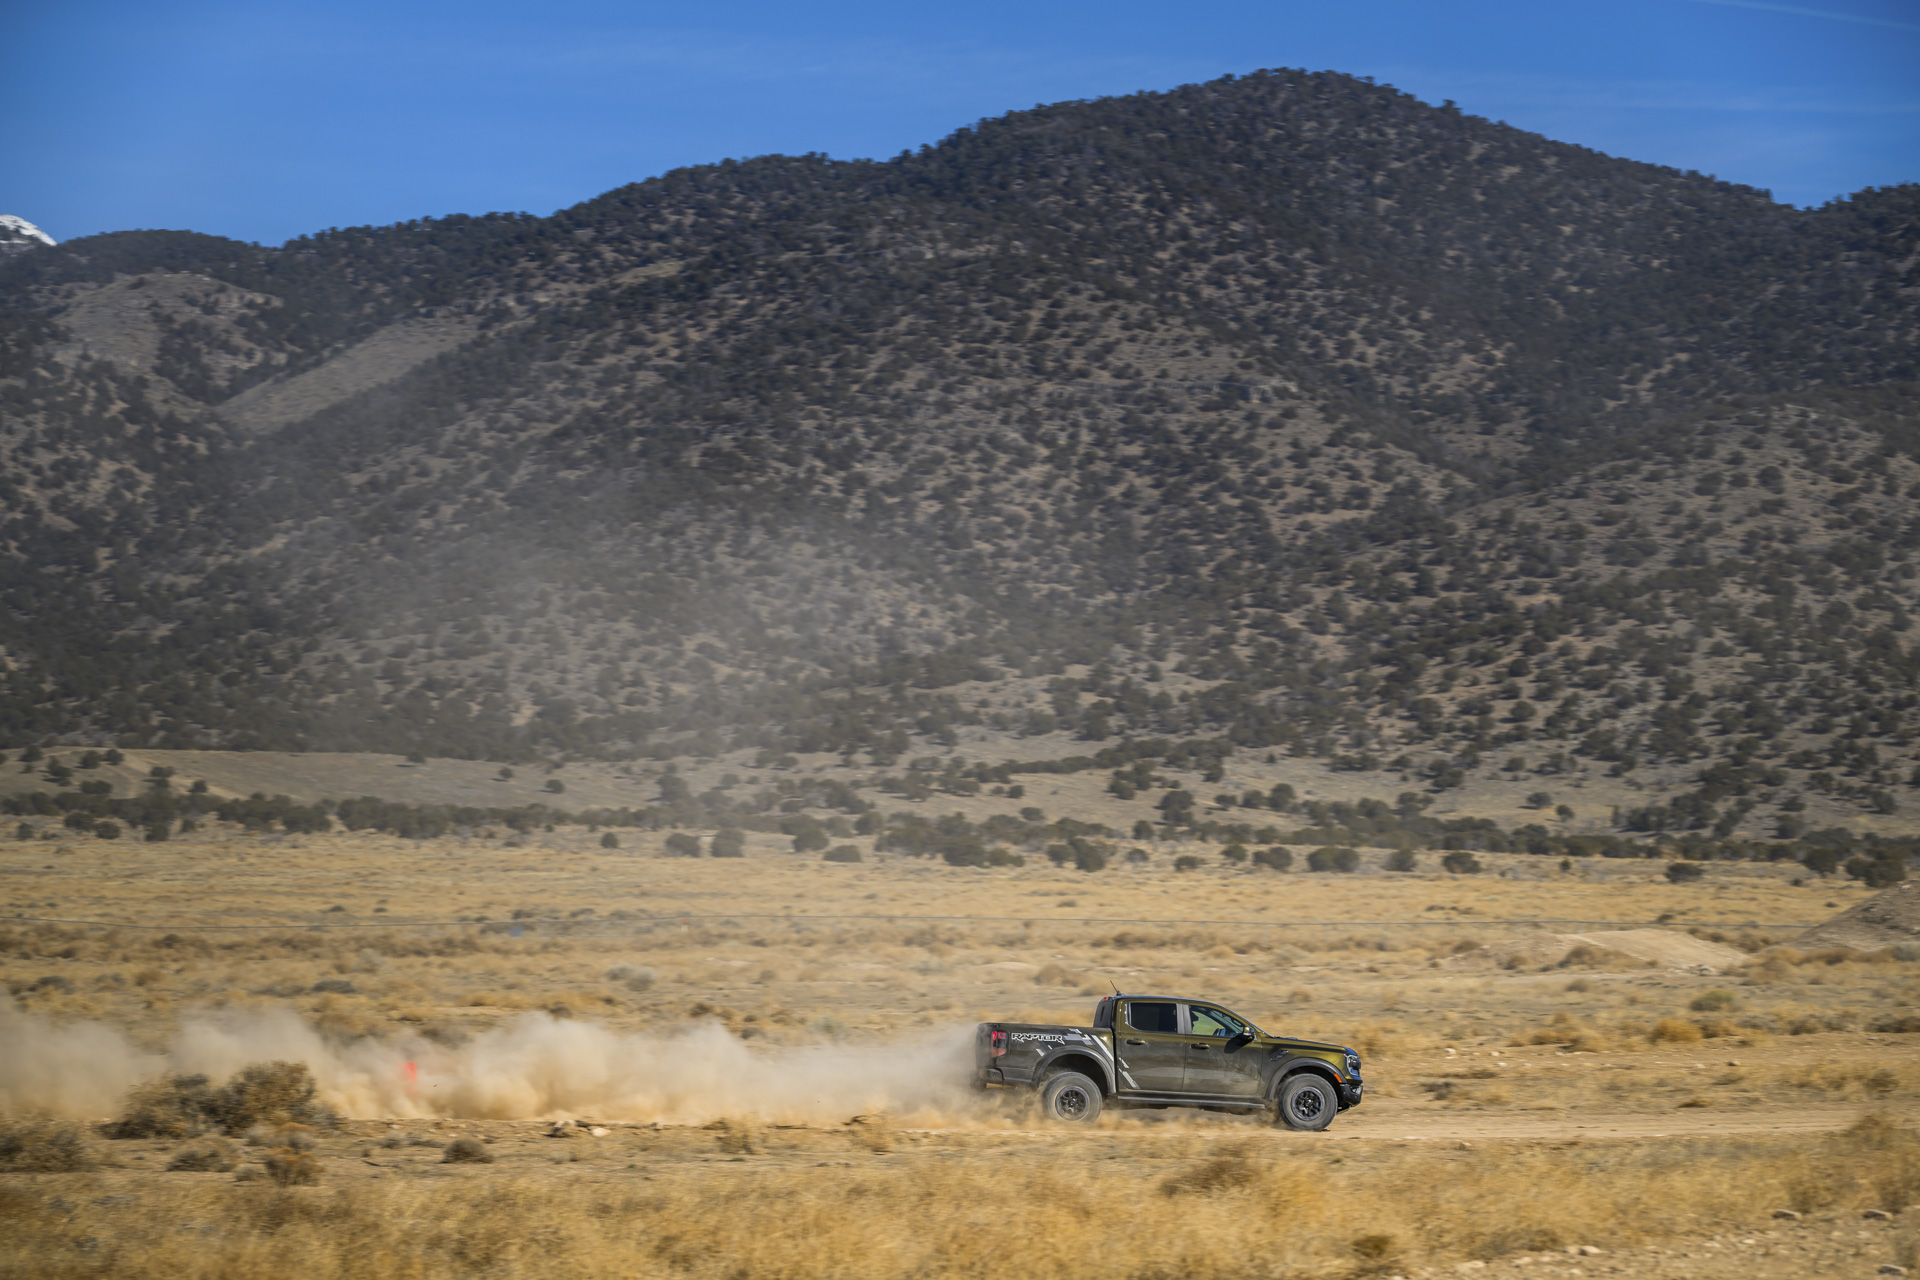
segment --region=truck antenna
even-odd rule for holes
[[[1110,979],[1110,985],[1113,986],[1115,997],[1119,997],[1122,993],[1118,990],[1117,984],[1114,984]]]

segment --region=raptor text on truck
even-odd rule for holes
[[[1062,1121],[1090,1121],[1107,1105],[1190,1106],[1241,1111],[1271,1111],[1286,1127],[1311,1131],[1325,1129],[1339,1111],[1359,1105],[1363,1092],[1360,1058],[1352,1048],[1269,1034],[1245,1018],[1213,1002],[1166,996],[1117,995],[1101,999],[1090,1027],[1000,1023],[979,1023],[976,1036],[975,1082],[983,1088],[1037,1088],[1044,1113]]]

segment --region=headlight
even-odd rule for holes
[[[1357,1053],[1349,1050],[1345,1053],[1345,1066],[1348,1076],[1359,1076],[1361,1071],[1361,1061]]]

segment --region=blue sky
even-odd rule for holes
[[[1920,180],[1920,0],[1626,0],[1578,5],[1549,0],[1277,0],[1186,6],[1108,0],[783,4],[713,0],[704,6],[599,0],[328,0],[72,0],[32,6],[9,0],[0,47],[0,211],[32,219],[59,239],[127,228],[184,228],[272,243],[312,230],[458,212],[549,211],[681,165],[776,151],[880,158],[939,138],[961,124],[1038,103],[1155,89],[1273,66],[1367,74],[1426,99],[1611,153],[1686,168],[1772,190],[1779,200],[1813,205],[1863,187]]]

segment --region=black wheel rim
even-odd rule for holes
[[[1324,1112],[1326,1103],[1319,1090],[1311,1087],[1300,1090],[1295,1094],[1290,1103],[1291,1112],[1296,1119],[1310,1123],[1317,1120]]]
[[[1085,1090],[1076,1086],[1070,1086],[1060,1091],[1055,1100],[1055,1111],[1064,1119],[1080,1119],[1085,1117],[1090,1107],[1090,1099]]]

